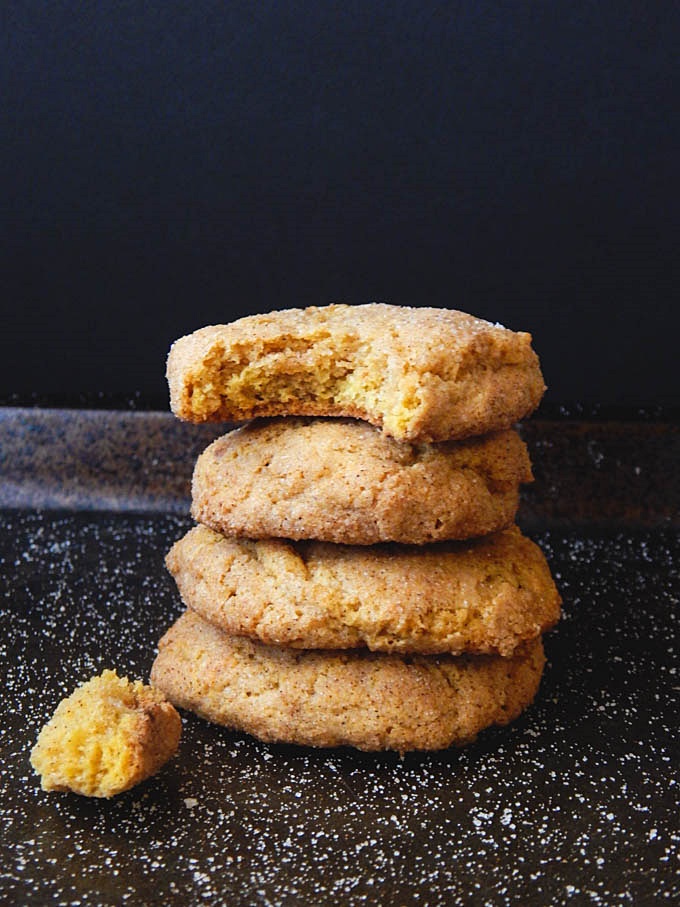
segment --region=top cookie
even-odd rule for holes
[[[167,371],[172,412],[187,421],[243,421],[258,416],[295,415],[356,417],[381,427],[386,434],[400,440],[437,441],[468,437],[506,428],[535,410],[545,389],[537,356],[531,347],[531,337],[454,310],[400,307],[383,304],[339,305],[286,310],[243,318],[230,324],[206,327],[176,341],[169,352]]]

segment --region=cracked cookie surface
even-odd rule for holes
[[[396,656],[353,651],[339,653],[295,650],[267,646],[242,638],[230,637],[187,610],[162,638],[152,672],[152,681],[176,705],[229,728],[244,731],[266,741],[325,747],[348,745],[364,750],[435,750],[469,743],[486,727],[506,724],[517,717],[532,701],[538,689],[545,659],[540,638],[513,657]]]
[[[555,624],[560,614],[560,599],[542,551],[515,527],[497,534],[462,543],[442,543],[424,547],[389,545],[359,547],[317,542],[259,541],[225,538],[201,524],[190,530],[169,552],[165,562],[174,577],[185,605],[228,633],[249,636],[268,644],[317,649],[368,647],[375,651],[411,653],[494,653],[508,655]]]
[[[213,442],[198,459],[192,478],[192,514],[196,520],[225,535],[262,538],[312,539],[354,545],[367,545],[388,541],[413,544],[481,536],[512,524],[518,507],[520,483],[532,481],[528,451],[516,432],[510,430],[464,441],[437,444],[397,442],[363,421],[345,419],[290,418],[252,422]]]

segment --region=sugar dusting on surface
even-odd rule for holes
[[[146,680],[158,638],[182,608],[162,562],[167,547],[189,527],[188,519],[166,516],[14,513],[3,516],[0,574],[0,649],[4,666],[0,819],[3,825],[0,888],[8,902],[75,905],[160,903],[231,904],[536,904],[572,902],[607,905],[679,900],[679,855],[677,614],[680,543],[672,531],[595,534],[550,531],[536,537],[548,556],[565,601],[565,619],[546,644],[550,663],[536,705],[512,727],[488,732],[468,750],[404,757],[271,746],[206,724],[186,713],[180,755],[154,779],[114,800],[104,802],[42,792],[27,757],[39,729],[60,699],[78,683],[107,667]]]

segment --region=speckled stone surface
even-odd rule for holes
[[[119,414],[157,420],[164,428],[154,434],[165,450],[144,449],[182,475],[168,504],[156,492],[127,507],[125,497],[124,456],[112,472],[95,470],[90,503],[37,511],[16,492],[0,513],[0,651],[4,668],[0,733],[0,901],[12,904],[249,904],[504,905],[677,903],[680,898],[678,613],[680,552],[675,479],[659,468],[677,438],[674,426],[653,428],[671,441],[620,445],[621,430],[598,426],[598,448],[556,441],[557,430],[539,447],[539,482],[555,483],[554,500],[541,512],[539,499],[525,503],[523,526],[544,549],[565,602],[565,619],[546,642],[549,665],[535,705],[510,728],[490,730],[466,750],[404,757],[266,745],[185,715],[180,754],[154,779],[112,801],[90,801],[67,794],[43,794],[27,758],[40,726],[74,684],[107,667],[146,679],[159,636],[182,609],[173,583],[162,564],[166,550],[189,526],[185,485],[192,463],[186,438],[175,448],[170,436],[186,428],[157,414]],[[637,509],[643,495],[624,489],[638,467],[661,511]],[[625,479],[605,513],[598,495],[609,469]],[[0,424],[4,470],[8,459]]]
[[[191,475],[196,458],[210,442],[225,432],[225,426],[195,426],[182,423],[166,412],[130,412],[0,407],[0,506],[16,508],[61,508],[85,510],[188,512]]]
[[[635,526],[680,526],[680,421],[657,422],[627,421],[563,421],[531,420],[521,425],[521,433],[529,448],[536,482],[523,488],[522,519],[538,526],[585,522],[602,527]]]
[[[188,513],[191,476],[197,455],[213,440],[228,431],[229,425],[193,425],[181,422],[168,413],[0,407],[0,507]],[[644,526],[680,525],[680,422],[639,421],[611,422],[533,419],[520,428],[533,460],[535,483],[523,487],[521,517],[526,524],[539,526],[584,521],[602,526],[635,525]]]

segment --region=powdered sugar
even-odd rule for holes
[[[0,552],[0,650],[4,666],[0,819],[3,823],[1,885],[7,900],[81,904],[170,903],[521,904],[575,901],[597,904],[638,903],[648,896],[678,898],[677,669],[678,537],[672,530],[607,534],[555,530],[535,536],[550,560],[566,604],[566,619],[546,644],[550,662],[536,704],[511,728],[491,731],[466,750],[404,757],[272,746],[216,728],[186,714],[180,755],[154,779],[113,801],[96,801],[40,791],[27,759],[38,730],[61,697],[104,666],[146,680],[158,638],[182,608],[162,561],[166,550],[190,525],[186,517],[19,513],[5,514]]]

